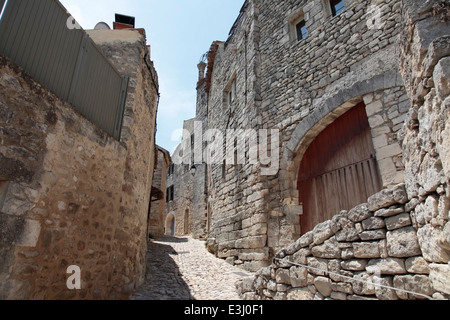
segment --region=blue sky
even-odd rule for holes
[[[198,72],[197,65],[202,55],[207,52],[214,40],[226,40],[231,28],[245,0],[97,0],[59,0],[84,29],[92,29],[100,21],[108,23],[111,27],[117,13],[136,17],[136,28],[146,28],[147,41],[151,46],[151,57],[158,72],[161,98],[158,113],[158,123],[157,144],[166,149],[172,153],[180,141],[172,141],[172,134],[183,127],[183,121],[195,117],[196,93],[195,89],[198,78]]]

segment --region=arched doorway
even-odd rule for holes
[[[175,221],[176,223],[175,215],[172,213],[171,213],[167,216],[165,226],[165,235],[168,236],[175,236],[176,232]]]
[[[186,209],[184,216],[184,235],[188,235],[189,233],[189,209]]]
[[[342,210],[348,210],[361,203],[366,202],[368,197],[381,190],[381,182],[375,155],[371,132],[364,103],[360,103],[345,113],[320,133],[307,149],[302,159],[298,173],[298,181],[299,200],[303,207],[303,213],[300,217],[301,233],[303,234],[311,230],[318,224],[330,219]]]

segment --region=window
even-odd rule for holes
[[[306,24],[305,20],[301,20],[301,21],[297,23],[296,28],[297,40],[299,41],[306,38],[308,34],[306,26]]]
[[[290,37],[292,42],[297,42],[301,40],[306,39],[308,35],[308,30],[306,24],[307,26],[305,15],[303,11],[303,8],[292,15],[288,18],[289,26]]]
[[[174,186],[172,186],[168,188],[166,194],[166,201],[167,203],[173,201],[174,199]]]
[[[168,171],[168,176],[170,176],[174,174],[174,171],[175,165],[173,164],[169,166]]]
[[[233,76],[232,80],[230,82],[226,87],[224,94],[224,105],[229,108],[230,108],[236,103],[237,91],[236,76]]]
[[[222,166],[222,181],[225,181],[226,177],[227,170],[225,169],[227,169],[226,166],[226,160],[224,160]]]
[[[331,13],[333,17],[338,15],[344,11],[345,9],[345,4],[343,0],[330,0],[330,3]]]

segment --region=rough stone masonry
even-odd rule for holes
[[[279,172],[265,177],[259,173],[264,165],[245,162],[240,165],[194,163],[202,168],[202,174],[186,180],[176,179],[175,189],[206,190],[203,207],[206,224],[197,223],[195,211],[187,220],[177,216],[177,225],[190,224],[180,230],[199,229],[192,232],[207,238],[209,250],[230,263],[259,274],[240,285],[241,296],[252,299],[371,299],[449,298],[449,259],[449,116],[449,5],[448,1],[343,0],[343,11],[336,12],[335,3],[327,0],[270,2],[248,0],[244,4],[226,42],[215,41],[208,52],[206,63],[199,66],[197,117],[189,121],[201,121],[205,130],[212,129],[224,132],[230,129],[278,129],[280,145],[269,145],[273,153],[279,151]],[[339,142],[340,132],[352,125],[342,125],[339,121],[352,110],[364,106],[368,132],[362,149],[354,141],[343,143],[332,152],[314,142],[334,125],[338,130],[328,136]],[[316,189],[306,189],[302,179],[308,172],[301,172],[306,156],[315,153],[316,159],[322,160],[320,154],[330,154],[336,166],[319,168],[319,174],[308,182]],[[379,180],[376,190],[357,203],[349,204],[328,216],[318,209],[325,200],[337,202],[343,199],[349,203],[373,181]],[[366,147],[371,158],[339,163],[349,154],[362,153]],[[372,280],[374,273],[388,289],[348,279]],[[360,179],[358,185],[350,195],[341,191],[350,187],[347,178]],[[249,153],[239,154],[236,144],[227,153],[248,159]],[[363,167],[364,161],[375,163],[370,170],[351,171]],[[173,157],[185,155],[188,150],[181,146]],[[216,140],[212,137],[203,143],[209,147]],[[175,198],[180,207],[190,206]]]
[[[158,94],[157,75],[149,58],[145,35],[135,30],[103,30],[91,32],[91,36],[103,52],[122,74],[130,75],[130,81],[121,140],[117,141],[89,121],[6,58],[0,56],[0,227],[0,299],[38,300],[67,299],[128,299],[144,279],[147,247],[147,220],[155,156],[154,132]],[[81,290],[69,290],[66,281],[69,276],[66,271],[71,264],[81,268]]]
[[[258,275],[243,282],[239,287],[244,298],[259,299],[381,299],[385,300],[408,299],[448,299],[450,294],[449,210],[450,204],[448,159],[449,91],[450,70],[446,64],[450,53],[450,39],[448,34],[449,4],[442,2],[403,1],[403,30],[398,41],[401,70],[411,102],[411,107],[399,133],[405,170],[405,183],[383,190],[369,198],[367,202],[348,211],[343,211],[332,219],[316,226],[313,231],[303,236],[293,244],[278,252],[272,265],[259,271]]]

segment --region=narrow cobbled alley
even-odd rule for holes
[[[145,282],[133,296],[131,300],[240,300],[235,285],[239,279],[251,276],[248,272],[232,266],[223,260],[217,258],[206,250],[204,242],[188,237],[179,238],[165,237],[149,243],[149,250],[147,258],[147,270]]]

